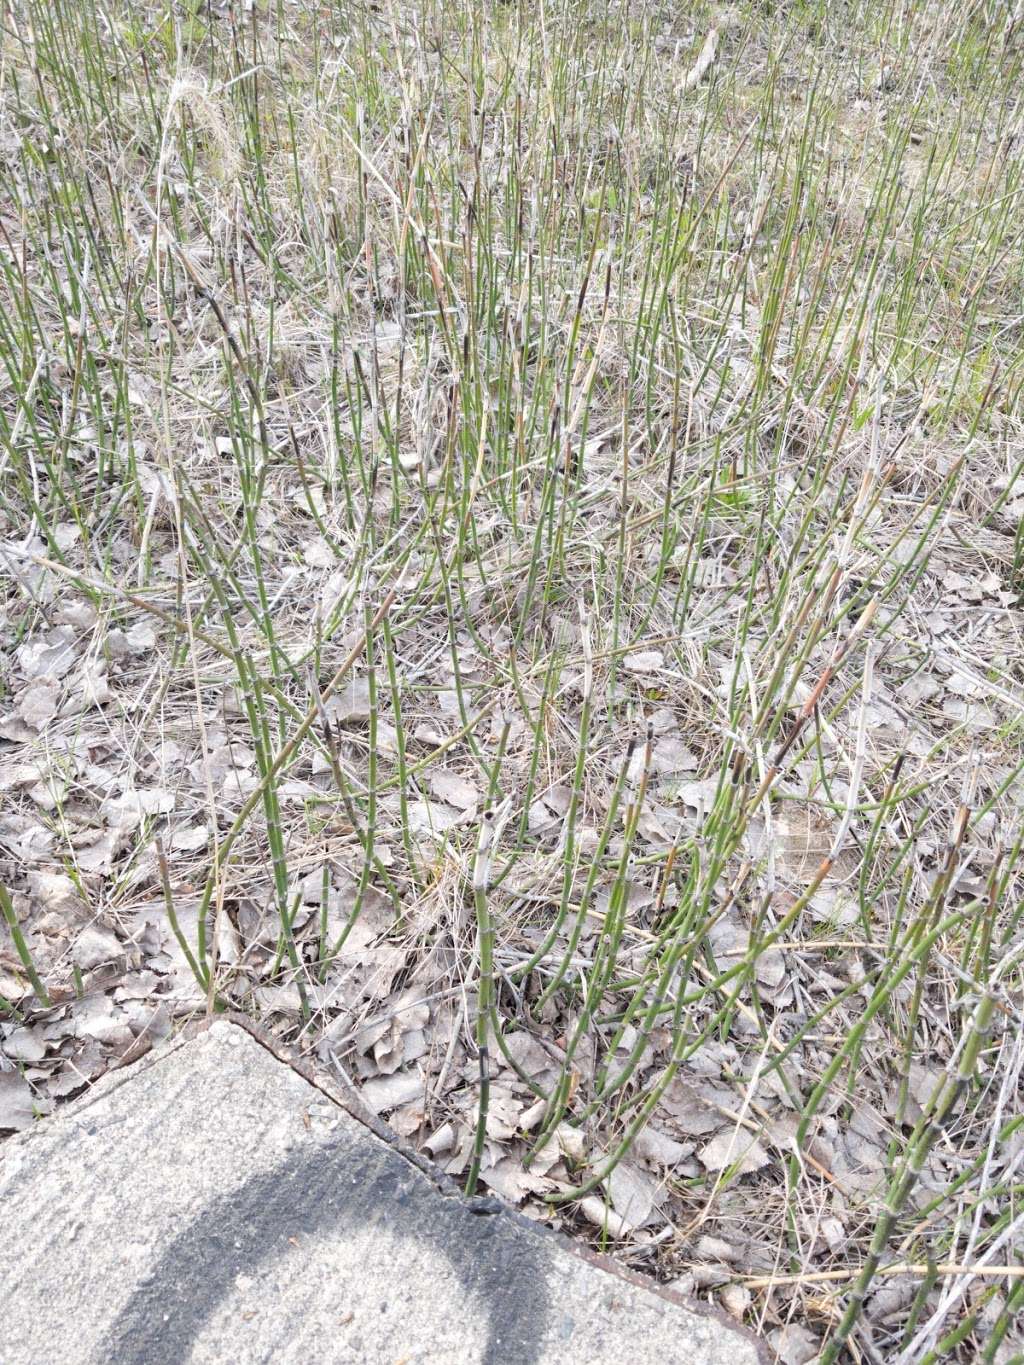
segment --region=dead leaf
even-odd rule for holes
[[[0,1130],[22,1130],[28,1128],[34,1121],[37,1111],[43,1110],[43,1102],[37,1099],[28,1083],[18,1071],[0,1072]]]
[[[640,1131],[635,1141],[634,1149],[638,1156],[652,1165],[671,1167],[694,1152],[694,1143],[681,1143],[673,1139],[655,1126],[648,1124]]]
[[[16,657],[23,674],[28,679],[58,680],[69,672],[76,662],[75,631],[69,626],[59,626],[21,645],[17,651]]]
[[[327,569],[331,568],[336,562],[336,555],[328,543],[320,536],[315,536],[310,539],[303,548],[303,556],[304,562],[314,568]]]
[[[769,1154],[757,1139],[743,1131],[733,1128],[716,1134],[698,1154],[698,1158],[708,1171],[714,1173],[733,1168],[741,1175],[751,1174],[763,1168],[770,1160]]]
[[[59,915],[69,915],[85,909],[75,882],[65,874],[42,871],[34,871],[29,874],[28,883],[29,891],[32,898],[49,912]]]
[[[705,1261],[714,1260],[729,1263],[734,1262],[738,1256],[736,1248],[723,1239],[709,1235],[704,1235],[699,1238],[695,1248],[695,1255]]]
[[[673,736],[667,736],[658,740],[653,750],[651,765],[652,771],[664,777],[676,776],[697,770],[698,764],[697,756],[686,746],[680,738]]]
[[[511,1204],[520,1204],[528,1194],[539,1194],[549,1192],[551,1184],[534,1170],[526,1170],[521,1161],[513,1157],[506,1157],[481,1170],[481,1180],[490,1188]]]
[[[508,1052],[526,1075],[534,1078],[553,1067],[554,1063],[542,1046],[530,1033],[523,1029],[504,1035],[503,1041]]]
[[[438,799],[462,810],[475,809],[480,801],[480,793],[478,787],[472,782],[451,771],[444,769],[433,769],[428,776],[429,786]]]
[[[0,1044],[0,1051],[12,1061],[31,1063],[40,1061],[46,1054],[47,1046],[42,1028],[24,1026],[11,1031]]]
[[[156,631],[150,621],[141,621],[132,626],[127,632],[125,638],[132,653],[143,654],[153,650],[157,641]]]
[[[413,833],[437,837],[443,834],[459,822],[463,814],[449,806],[435,801],[419,800],[410,803],[408,807],[408,816],[409,826]]]
[[[15,790],[21,787],[29,787],[40,781],[44,774],[44,768],[37,762],[28,762],[9,761],[0,764],[0,792]]]
[[[644,675],[656,673],[664,667],[664,654],[659,650],[647,650],[627,654],[623,659],[623,667],[629,672]]]
[[[928,1065],[914,1062],[910,1064],[909,1079],[909,1091],[922,1111],[927,1107],[946,1075],[944,1068],[937,1064]]]
[[[386,1113],[398,1107],[409,1103],[422,1095],[424,1087],[422,1078],[413,1072],[405,1071],[395,1073],[389,1076],[367,1080],[360,1089],[361,1100],[376,1114]]]
[[[677,1078],[668,1087],[660,1103],[660,1107],[671,1121],[669,1126],[689,1136],[700,1136],[713,1132],[722,1127],[726,1121],[719,1111],[707,1102],[694,1086]]]
[[[620,1240],[628,1236],[630,1229],[629,1224],[612,1209],[605,1200],[595,1195],[584,1197],[579,1206],[586,1219],[611,1237]]]
[[[80,871],[107,874],[113,871],[114,863],[117,856],[128,841],[128,832],[121,829],[115,829],[96,837],[96,831],[86,831],[90,838],[81,840],[73,839],[75,850],[75,861]]]
[[[171,848],[177,851],[186,852],[194,852],[206,847],[209,841],[211,832],[209,825],[204,823],[199,825],[176,830],[171,836],[169,842]]]
[[[81,630],[91,629],[95,624],[98,618],[98,613],[92,603],[82,599],[69,598],[63,600],[56,613],[54,619],[73,626]]]
[[[726,1285],[720,1290],[719,1299],[726,1311],[737,1321],[742,1321],[752,1302],[752,1292],[740,1283],[731,1283]]]
[[[113,932],[99,925],[86,926],[78,936],[72,948],[72,960],[82,971],[88,971],[114,961],[125,953],[121,943]]]
[[[60,692],[58,684],[50,679],[43,679],[22,691],[18,705],[18,715],[25,725],[37,730],[43,728],[57,714]]]
[[[400,1136],[408,1138],[417,1133],[423,1125],[426,1115],[426,1107],[422,1094],[420,1099],[402,1106],[391,1113],[388,1120],[388,1127]]]
[[[649,1173],[628,1159],[618,1162],[604,1182],[616,1212],[621,1218],[624,1227],[631,1232],[643,1227],[655,1220],[659,1186]]]
[[[573,1167],[580,1165],[585,1158],[587,1145],[585,1133],[582,1129],[563,1121],[536,1151],[531,1168],[545,1175],[565,1157]],[[542,1116],[547,1105],[542,1100],[539,1113],[534,1118],[533,1107],[522,1116],[521,1127],[528,1131]]]
[[[777,851],[779,871],[782,875],[797,881],[812,876],[830,850],[834,834],[833,821],[818,808],[807,803],[788,802],[785,808],[776,818],[773,829],[774,845]]]
[[[146,789],[130,789],[115,798],[109,798],[101,803],[100,812],[107,823],[113,828],[121,830],[134,830],[148,817],[172,812],[177,804],[174,792],[157,787]]]
[[[492,1084],[486,1122],[486,1131],[488,1137],[498,1141],[506,1141],[515,1135],[519,1126],[519,1117],[524,1107],[514,1096],[508,1087]]]
[[[126,1017],[110,995],[94,995],[75,1002],[71,1009],[77,1036],[81,1038],[92,1038],[105,1045],[121,1048],[129,1047],[133,1041],[133,1035],[128,1025]]]
[[[92,660],[76,672],[74,689],[61,706],[61,716],[73,716],[91,708],[99,708],[111,700],[113,696],[106,677],[106,661]]]
[[[335,724],[346,725],[358,723],[368,720],[371,714],[369,681],[364,677],[359,677],[351,680],[326,702],[324,709],[329,719]]]

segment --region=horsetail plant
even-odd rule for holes
[[[913,1129],[888,1188],[864,1264],[854,1284],[841,1320],[822,1352],[822,1365],[835,1365],[852,1333],[883,1256],[909,1198],[920,1176],[929,1153],[953,1115],[958,1103],[975,1077],[980,1056],[989,1032],[996,1001],[995,991],[986,988],[978,999],[961,1041],[956,1066],[948,1065]]]
[[[490,1066],[489,1034],[499,1029],[495,1013],[494,944],[494,926],[488,902],[495,853],[512,810],[512,799],[508,797],[483,811],[479,827],[472,879],[473,900],[476,918],[479,965],[476,1037],[479,1067],[479,1088],[476,1125],[471,1159],[465,1182],[465,1193],[474,1194],[485,1144],[489,1108],[491,1075]]]

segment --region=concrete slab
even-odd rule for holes
[[[466,1201],[416,1156],[384,1141],[246,1031],[222,1020],[190,1041],[175,1043],[107,1079],[84,1100],[0,1147],[0,1361],[7,1365],[115,1362],[119,1365],[168,1365],[172,1362],[318,1362],[459,1363],[684,1362],[690,1365],[756,1365],[756,1340],[721,1319],[584,1254],[489,1199]]]

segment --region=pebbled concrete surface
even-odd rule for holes
[[[416,1157],[391,1146],[240,1027],[222,1020],[189,1042],[179,1041],[103,1081],[88,1097],[0,1147],[0,1363],[8,1365],[116,1362],[121,1365],[377,1362],[389,1365],[601,1363],[684,1362],[688,1365],[754,1365],[760,1355],[755,1339],[727,1322],[584,1254],[488,1199],[465,1201]]]

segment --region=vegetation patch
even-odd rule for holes
[[[143,3],[23,0],[4,11],[0,66],[0,1129],[18,1129],[202,1012],[239,1009],[300,1048],[445,1169],[716,1303],[764,1334],[783,1362],[1020,1359],[1022,1162],[1023,531],[1024,31],[1019,7],[991,2],[602,3]]]

